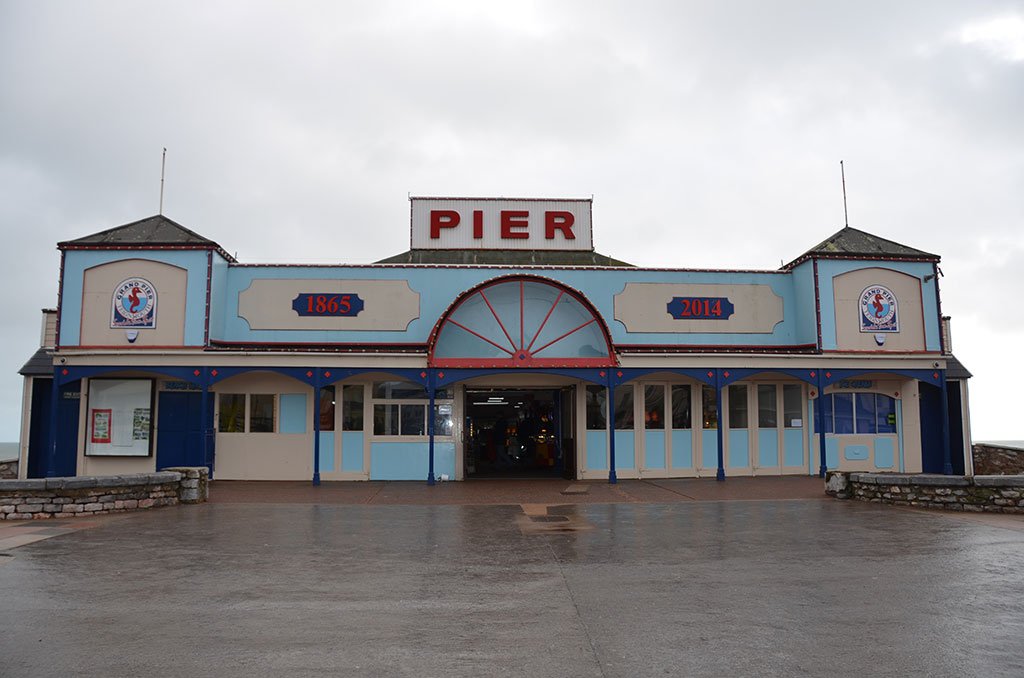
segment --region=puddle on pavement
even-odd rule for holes
[[[533,535],[576,532],[594,529],[593,525],[576,512],[576,507],[571,505],[567,506],[532,504],[522,504],[522,513],[516,515],[516,521],[522,533],[526,535]]]

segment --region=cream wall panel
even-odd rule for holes
[[[84,274],[80,342],[82,346],[121,346],[125,347],[168,346],[180,346],[184,344],[187,274],[185,269],[159,262],[141,259],[130,259],[104,264],[87,269]],[[130,277],[142,277],[154,285],[157,295],[156,327],[152,329],[138,329],[138,337],[134,343],[129,342],[124,328],[110,328],[113,298],[118,284]]]
[[[836,343],[838,350],[903,351],[922,351],[926,349],[921,284],[920,279],[894,270],[879,268],[868,268],[849,272],[835,277],[833,283],[836,319]],[[881,285],[891,290],[896,295],[899,326],[899,332],[884,333],[885,343],[881,347],[876,343],[873,332],[860,332],[860,294],[870,285]]]
[[[627,283],[622,292],[614,296],[614,315],[631,332],[672,333],[771,333],[776,325],[783,321],[783,299],[774,293],[769,285],[641,283]],[[675,297],[725,297],[734,305],[734,313],[726,320],[677,320],[667,311],[667,305]]]
[[[248,288],[239,293],[238,314],[254,330],[348,330],[405,331],[410,323],[419,317],[420,295],[412,290],[405,280],[271,279],[254,279]],[[293,300],[301,293],[358,294],[365,304],[363,310],[354,316],[300,316],[292,307]]]

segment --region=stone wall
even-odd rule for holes
[[[18,480],[0,480],[0,520],[59,518],[71,518],[206,501],[208,494],[208,468],[171,468],[157,473],[109,476],[89,476]]]
[[[0,462],[0,479],[16,479],[18,476],[18,460],[13,460],[11,461],[4,461]]]
[[[979,443],[972,446],[974,465],[974,473],[978,475],[1024,475],[1024,450],[1003,447],[985,443]]]
[[[914,506],[959,511],[1014,513],[1024,513],[1024,475],[1008,476],[952,476],[929,474],[906,474],[829,472],[826,477],[826,493],[840,499],[848,499],[905,506]]]

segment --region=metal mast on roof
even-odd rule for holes
[[[161,166],[160,192],[159,205],[159,215],[163,215],[163,201],[164,193],[165,171],[165,166],[167,149],[164,146],[163,150]]]
[[[844,209],[844,226],[849,227],[848,219],[847,204],[847,200],[845,184],[845,175],[843,162],[844,161],[840,160],[841,173],[842,181],[843,199]]]

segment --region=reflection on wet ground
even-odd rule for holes
[[[1024,675],[1024,518],[1006,516],[970,517],[828,500],[750,501],[652,503],[471,505],[212,504],[140,513],[10,550],[0,569],[0,655],[5,676],[201,675],[572,676],[705,676]]]

